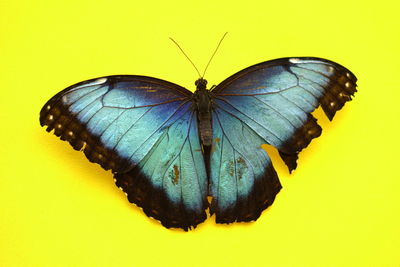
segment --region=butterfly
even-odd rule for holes
[[[330,121],[356,91],[356,77],[347,68],[326,59],[311,57],[293,58],[282,58],[263,62],[239,71],[208,91],[207,81],[202,77],[195,81],[196,89],[194,93],[176,84],[152,77],[132,75],[118,75],[102,77],[81,82],[67,88],[50,99],[40,111],[40,124],[60,138],[69,142],[74,149],[83,151],[89,161],[100,164],[105,170],[112,170],[116,185],[125,192],[129,201],[142,208],[145,214],[160,221],[163,226],[187,230],[195,227],[207,218],[206,211],[209,207],[211,215],[215,214],[217,223],[247,222],[257,220],[263,211],[272,204],[281,187],[277,174],[266,151],[262,148],[262,144],[270,144],[276,148],[291,173],[296,168],[298,155],[312,140],[320,135],[322,130],[311,113],[320,105]]]

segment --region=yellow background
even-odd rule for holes
[[[399,32],[400,26],[398,1],[310,1],[157,1],[53,1],[1,0],[0,5],[0,78],[0,117],[1,121],[0,140],[0,266],[283,266],[400,266],[400,230],[399,119],[400,79]],[[255,223],[224,225],[216,225],[213,216],[193,231],[167,230],[156,221],[146,217],[139,208],[130,204],[114,184],[111,174],[88,162],[82,153],[73,150],[68,144],[45,132],[39,125],[39,110],[49,98],[65,87],[86,79],[115,74],[138,74],[158,77],[193,89],[197,74],[168,37],[174,37],[202,71],[224,31],[229,32],[206,75],[210,85],[217,84],[233,73],[258,62],[286,56],[316,56],[331,59],[349,68],[358,78],[359,91],[331,123],[318,111],[316,115],[324,129],[322,136],[314,141],[300,156],[298,168],[291,176],[273,148],[269,150],[284,187],[272,206]]]

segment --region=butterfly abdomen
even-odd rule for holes
[[[211,114],[209,113],[199,113],[198,117],[199,121],[199,125],[200,137],[203,145],[206,146],[210,146],[212,142],[212,133],[211,118]]]

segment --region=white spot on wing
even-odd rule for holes
[[[100,78],[96,80],[95,80],[93,84],[90,85],[96,85],[105,83],[107,80],[107,78]]]
[[[297,58],[291,58],[290,57],[289,62],[294,63],[301,63],[301,59]]]
[[[103,84],[107,81],[107,78],[99,78],[97,79],[92,82],[83,84],[74,88],[74,89],[78,89],[84,87],[93,86]]]

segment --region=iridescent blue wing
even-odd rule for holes
[[[167,227],[179,227],[185,229],[195,226],[206,218],[205,210],[207,206],[207,179],[202,152],[198,136],[196,111],[191,101],[192,93],[184,88],[162,80],[141,76],[109,76],[79,83],[62,91],[49,100],[42,109],[40,115],[41,126],[47,125],[47,131],[54,130],[54,134],[67,141],[77,150],[82,150],[90,161],[100,164],[103,168],[112,170],[117,184],[127,195],[128,199],[142,208],[146,214],[159,220]]]
[[[263,210],[271,204],[281,187],[275,171],[267,154],[260,146],[266,143],[276,147],[291,172],[297,165],[298,153],[309,144],[311,140],[321,134],[321,128],[317,123],[311,112],[320,105],[330,120],[334,117],[337,110],[341,109],[356,91],[356,78],[349,70],[338,64],[328,60],[317,58],[283,58],[258,64],[245,69],[233,75],[213,89],[213,145],[211,157],[211,194],[213,198],[211,205],[211,212],[216,214],[217,222],[249,221],[257,219]]]

